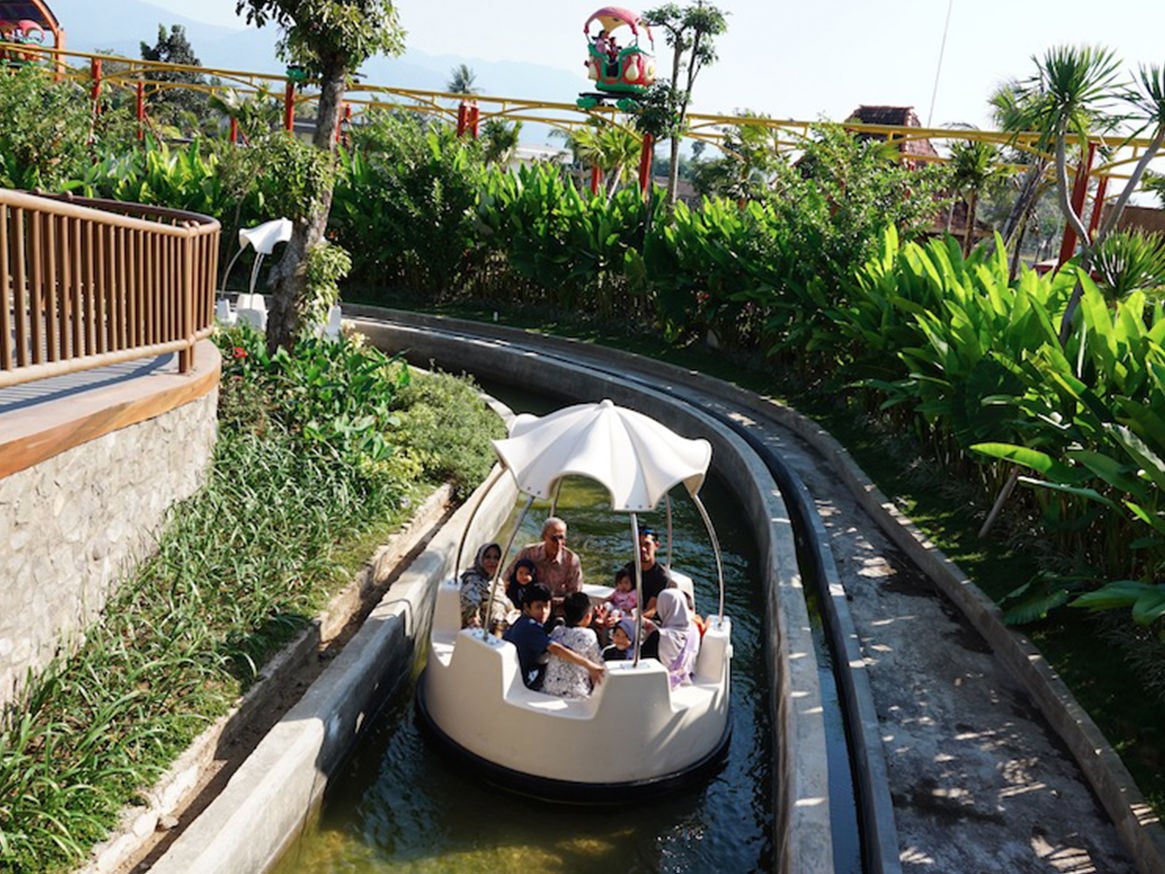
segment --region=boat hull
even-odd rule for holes
[[[513,645],[471,629],[460,630],[456,583],[449,582],[440,587],[428,663],[418,685],[417,706],[423,722],[438,740],[493,781],[538,797],[581,803],[611,803],[663,792],[685,782],[705,776],[720,763],[730,738],[729,701],[731,622],[713,619],[703,641],[692,683],[671,690],[666,669],[654,659],[608,663],[607,677],[587,699],[564,699],[529,690],[522,682]]]

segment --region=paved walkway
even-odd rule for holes
[[[1000,664],[984,641],[947,599],[901,554],[813,449],[778,423],[758,422],[767,443],[777,449],[806,484],[823,519],[861,643],[880,722],[904,872],[992,872],[1058,872],[1116,874],[1135,871],[1114,828],[1073,759],[1019,685]]]

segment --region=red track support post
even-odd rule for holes
[[[479,108],[476,104],[472,104],[469,108],[469,128],[472,139],[477,139],[479,135],[479,130],[480,112]]]
[[[639,186],[641,194],[647,194],[650,188],[651,172],[654,142],[653,135],[646,133],[642,137],[639,167]]]
[[[99,101],[102,81],[102,62],[100,58],[93,58],[91,61],[91,72],[92,82],[91,97],[93,104],[95,115],[101,115],[101,109]]]
[[[292,132],[294,128],[295,94],[296,87],[294,81],[288,80],[286,88],[284,102],[284,127],[286,131]]]
[[[350,122],[352,115],[352,109],[351,104],[344,102],[342,105],[342,111],[337,121],[337,125],[335,135],[335,141],[337,145],[342,144],[347,146],[347,135],[344,131],[344,125]]]
[[[137,130],[137,139],[140,141],[144,139],[145,113],[145,92],[144,81],[139,80],[136,86],[136,108]]]
[[[458,107],[457,126],[456,133],[459,138],[464,135],[467,127],[469,108],[468,104],[463,100]]]
[[[1090,142],[1085,158],[1077,169],[1075,180],[1071,197],[1071,206],[1077,216],[1083,217],[1089,176],[1095,153],[1095,144]],[[1057,269],[1069,260],[1075,252],[1077,237],[1076,233],[1069,222],[1065,229],[1057,265]]]
[[[1101,176],[1099,179],[1093,202],[1093,208],[1088,228],[1090,237],[1095,237],[1095,233],[1099,225],[1102,215],[1108,180],[1109,176]]]
[[[232,144],[237,144],[239,136],[238,120],[233,117],[230,120],[230,128],[229,139]]]
[[[590,188],[591,195],[596,195],[599,191],[602,178],[602,169],[596,164],[591,167]]]

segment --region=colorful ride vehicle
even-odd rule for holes
[[[620,7],[603,7],[590,16],[583,28],[588,41],[588,57],[585,63],[589,78],[594,81],[598,94],[582,94],[578,102],[580,106],[592,106],[608,95],[633,99],[644,94],[655,80],[654,42],[650,29],[637,13]],[[629,28],[632,42],[627,45],[619,45],[617,31],[624,27]],[[640,32],[647,36],[649,49],[640,45]],[[592,25],[597,24],[598,30],[592,34]]]
[[[24,19],[14,23],[9,21],[0,21],[0,42],[40,45],[45,43],[45,36],[43,28],[35,21]],[[0,50],[0,60],[18,64],[37,59],[35,54]]]
[[[509,438],[492,441],[503,471],[490,480],[468,520],[456,556],[459,569],[472,530],[483,541],[494,537],[473,528],[476,512],[507,475],[527,500],[501,554],[485,615],[493,615],[502,569],[510,558],[515,536],[536,498],[551,500],[550,515],[554,516],[563,479],[580,476],[606,489],[612,512],[628,514],[636,604],[646,604],[638,514],[666,503],[668,577],[676,589],[696,599],[691,578],[670,566],[672,547],[670,489],[682,484],[705,524],[717,571],[718,612],[709,616],[706,630],[684,667],[667,656],[640,652],[646,628],[642,614],[633,608],[634,639],[625,659],[607,662],[603,681],[586,697],[560,697],[527,685],[516,644],[477,628],[462,628],[458,579],[449,579],[439,586],[432,620],[428,661],[417,688],[417,708],[423,724],[458,763],[483,772],[489,781],[531,796],[576,803],[625,803],[633,798],[663,794],[684,783],[704,779],[719,767],[730,740],[731,619],[724,614],[724,582],[719,541],[699,494],[711,463],[712,447],[705,439],[687,439],[644,414],[604,401],[570,406],[543,416],[520,414],[510,423]],[[603,603],[614,590],[606,586],[583,583],[582,588],[593,604]]]

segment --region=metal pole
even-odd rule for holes
[[[487,609],[485,613],[485,620],[482,626],[482,639],[486,639],[490,633],[489,625],[492,614],[492,606],[495,600],[497,585],[516,536],[534,501],[535,496],[531,495],[517,520],[503,551],[490,588],[490,596],[487,603]]]
[[[1090,236],[1094,237],[1102,215],[1107,186],[1109,178],[1108,176],[1101,176],[1099,179],[1093,202],[1093,209],[1088,228]]]
[[[231,144],[237,144],[239,131],[238,126],[238,122],[236,118],[232,117],[230,120],[230,132],[229,136]]]
[[[548,516],[555,516],[557,513],[557,507],[563,483],[564,477],[560,477],[557,481],[550,509]]]
[[[724,584],[721,553],[719,542],[710,518],[702,502],[697,495],[693,494],[692,499],[704,522],[713,546],[717,570],[719,594],[719,602],[718,611],[721,622],[724,616]]]
[[[672,522],[672,507],[670,501],[670,495],[665,493],[666,524],[667,540],[667,560],[665,568],[669,573],[672,562],[672,537],[673,533]]]
[[[639,543],[637,516],[633,511],[630,516],[635,569],[636,601],[638,605],[636,620],[635,655],[633,667],[639,664],[643,630],[644,608],[642,593],[642,570]]]
[[[91,58],[91,69],[92,83],[91,96],[95,115],[101,115],[101,109],[99,101],[102,81],[102,62],[100,58]]]
[[[286,131],[292,132],[294,127],[295,93],[296,87],[294,81],[288,80],[285,91],[284,106],[284,127]]]
[[[145,85],[144,81],[138,80],[136,87],[136,107],[137,129],[137,138],[139,141],[144,139],[145,101]]]
[[[592,195],[596,195],[598,193],[602,177],[602,172],[600,167],[596,164],[594,164],[591,169],[590,184],[590,191]]]
[[[471,511],[459,542],[454,569],[454,578],[458,574],[463,556],[465,543],[471,530],[473,522],[486,496],[496,484],[505,469],[500,467],[491,472],[476,502]]]
[[[650,184],[652,160],[654,144],[654,139],[651,134],[645,133],[642,138],[639,168],[639,185],[641,194],[646,194],[649,190]]]
[[[457,123],[456,134],[459,139],[464,135],[466,128],[468,116],[468,104],[463,100],[458,107]]]

